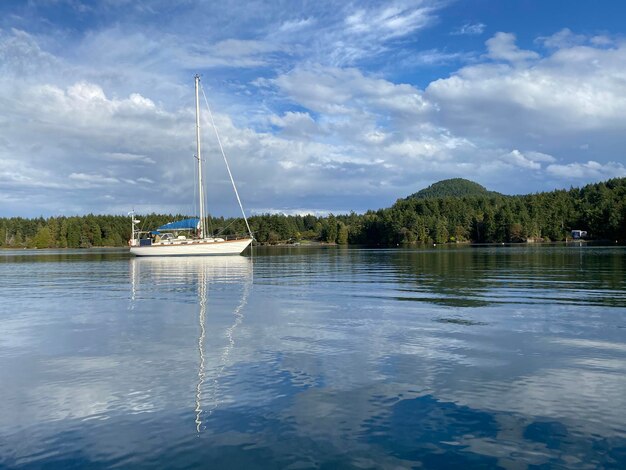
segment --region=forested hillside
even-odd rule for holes
[[[325,217],[307,216],[263,215],[250,217],[250,225],[258,242],[265,243],[295,242],[301,240],[316,240],[329,243],[385,246],[416,243],[557,241],[566,239],[572,229],[586,230],[592,239],[617,240],[624,241],[626,237],[626,178],[617,178],[583,187],[521,196],[506,196],[488,191],[474,183],[462,179],[450,180],[453,190],[460,188],[470,189],[470,193],[460,196],[435,196],[440,190],[450,191],[451,185],[432,185],[435,191],[422,192],[396,202],[392,207],[362,214],[332,215]],[[98,215],[89,214],[85,216],[25,219],[21,218],[0,218],[0,247],[71,248],[106,246],[125,246],[130,235],[130,219],[126,216]],[[209,218],[209,228],[212,233],[224,235],[245,233],[245,225],[242,219]],[[181,215],[137,214],[143,228],[147,230],[185,216]]]
[[[488,190],[479,184],[463,178],[455,178],[440,181],[411,195],[406,199],[417,198],[434,198],[453,197],[476,196],[481,196],[498,195],[498,193],[488,191]]]
[[[400,200],[390,208],[367,213],[362,218],[362,226],[355,233],[360,233],[360,241],[392,245],[397,243],[462,241],[485,242],[557,241],[566,239],[572,229],[586,230],[592,239],[621,240],[626,239],[626,178],[615,178],[602,183],[592,184],[583,187],[519,196],[506,196],[495,193],[481,196],[448,197],[420,199],[412,198]]]

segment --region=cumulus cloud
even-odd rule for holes
[[[386,147],[386,151],[392,155],[396,155],[414,158],[419,160],[424,159],[450,160],[455,150],[461,147],[472,147],[471,143],[466,140],[456,138],[443,134],[434,133],[431,135],[425,135],[421,140],[412,140],[408,139],[400,142],[394,143]]]
[[[515,35],[510,33],[498,32],[495,36],[486,41],[489,57],[495,60],[501,60],[513,63],[515,63],[539,58],[539,55],[533,51],[520,49],[515,43]]]
[[[542,43],[546,48],[557,49],[571,47],[583,44],[587,41],[587,37],[583,35],[574,34],[569,28],[565,28],[560,31],[550,36],[542,37],[537,38],[537,42]]]
[[[186,153],[192,155],[192,131],[188,132],[188,140],[179,127],[179,116],[161,109],[151,100],[138,94],[132,94],[126,98],[109,98],[101,86],[85,81],[79,81],[62,88],[52,85],[23,82],[17,87],[0,79],[0,99],[11,112],[12,119],[5,123],[3,137],[8,143],[0,149],[0,179],[12,183],[3,187],[15,201],[10,210],[40,212],[47,210],[57,213],[70,207],[84,207],[80,211],[106,211],[108,206],[101,206],[100,196],[92,195],[88,190],[115,185],[115,202],[138,205],[149,196],[145,193],[132,193],[125,183],[145,181],[166,181],[170,171],[170,178],[177,178],[181,171],[180,166],[164,172],[155,163],[166,163],[169,155],[188,149]],[[192,123],[192,112],[180,111],[187,115]],[[72,198],[73,202],[69,205],[65,198]]]
[[[430,104],[423,98],[421,90],[407,84],[395,84],[386,80],[365,76],[359,69],[316,66],[297,68],[272,80],[271,84],[275,86],[293,101],[314,111],[338,115],[351,113],[356,109],[383,112],[393,115],[404,115],[414,117],[422,116],[427,110]]]
[[[0,199],[16,201],[16,213],[36,203],[39,211],[125,211],[129,208],[186,211],[193,191],[194,118],[192,76],[199,68],[211,102],[215,101],[215,119],[247,209],[356,211],[384,206],[439,179],[464,175],[498,191],[519,192],[544,189],[555,182],[584,181],[624,174],[620,156],[626,124],[626,45],[610,35],[585,35],[565,29],[535,40],[536,51],[519,47],[513,32],[499,32],[485,42],[484,50],[466,51],[419,47],[420,34],[437,23],[443,3],[428,1],[361,2],[358,6],[321,1],[301,11],[287,11],[280,5],[252,5],[244,11],[227,1],[217,29],[214,6],[188,2],[157,25],[140,26],[148,13],[128,3],[126,17],[67,39],[61,33],[10,29],[0,31],[0,104]],[[217,147],[207,132],[203,146],[211,179],[210,196],[219,213],[237,214],[236,200],[227,200],[229,181],[221,162],[213,158]],[[451,74],[418,86],[414,69],[446,65]],[[483,23],[467,23],[450,34],[479,35],[486,31]],[[185,27],[191,17],[203,24],[202,40],[196,41]],[[84,15],[110,15],[117,7],[111,3],[106,11],[98,4]],[[404,73],[383,73],[400,62]],[[470,64],[454,71],[454,63]]]
[[[574,179],[586,181],[594,181],[616,177],[622,177],[626,176],[626,168],[623,164],[615,162],[610,162],[603,164],[591,160],[585,163],[553,164],[547,166],[547,172],[554,176],[567,179]]]
[[[290,135],[311,136],[317,133],[324,133],[309,113],[297,112],[287,112],[280,116],[273,115],[269,117],[270,123],[280,129],[282,135]]]
[[[0,84],[0,98],[15,115],[0,137],[9,140],[1,156],[14,173],[5,170],[4,177],[12,179],[14,191],[28,192],[38,179],[67,187],[65,198],[89,202],[89,211],[119,210],[129,204],[140,210],[154,204],[163,209],[167,203],[179,206],[192,191],[193,169],[193,115],[190,90],[164,69],[187,67],[223,69],[235,67],[257,69],[271,63],[279,54],[296,59],[306,56],[310,63],[256,82],[269,92],[263,119],[246,118],[248,110],[236,122],[219,111],[215,117],[243,196],[259,207],[275,207],[277,197],[301,207],[338,209],[338,196],[344,209],[356,208],[352,202],[358,198],[365,205],[380,204],[380,193],[363,198],[363,188],[386,185],[379,180],[383,170],[395,166],[379,156],[380,146],[398,139],[396,126],[409,127],[428,108],[418,88],[367,75],[357,69],[338,66],[383,52],[387,43],[427,27],[433,20],[437,5],[398,1],[383,5],[363,2],[358,10],[322,4],[317,12],[293,18],[280,15],[274,29],[266,17],[247,10],[230,23],[256,20],[268,32],[243,38],[229,27],[211,30],[206,41],[188,43],[188,31],[173,31],[164,23],[164,34],[150,34],[149,28],[130,30],[127,20],[92,31],[79,38],[65,57],[44,51],[41,45],[45,38],[14,32],[1,38],[7,66],[15,76],[21,63],[37,67],[49,62],[51,73],[24,81],[6,80]],[[213,201],[225,208],[224,195],[228,193],[224,172],[207,156],[207,171],[218,179],[209,190]],[[104,185],[116,188],[100,198],[79,196]],[[299,104],[296,110],[281,110],[281,99]],[[394,188],[387,187],[386,201],[395,200]],[[182,15],[207,12],[184,7]],[[216,144],[205,143],[205,154],[210,155]],[[153,188],[138,188],[141,183],[154,182]],[[130,8],[126,19],[140,14]],[[187,100],[177,104],[168,96]]]
[[[513,43],[513,36],[500,33],[487,42],[491,58],[502,58],[516,63],[480,63],[462,68],[451,77],[434,81],[427,88],[423,98],[436,104],[439,110],[437,116],[441,125],[463,135],[481,136],[501,145],[525,147],[534,142],[537,150],[550,154],[563,151],[564,142],[571,142],[572,147],[579,147],[593,140],[604,151],[603,142],[611,142],[614,151],[615,139],[626,126],[626,83],[621,79],[626,69],[626,47],[622,44],[612,48],[584,46],[563,47],[542,58],[519,50]]]

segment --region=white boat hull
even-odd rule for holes
[[[219,241],[204,241],[184,243],[160,244],[155,244],[148,246],[130,246],[130,253],[136,256],[209,256],[240,255],[250,244],[253,240],[249,238],[248,239]]]

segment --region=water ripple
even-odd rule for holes
[[[340,247],[256,249],[252,259],[131,259],[122,251],[3,252],[0,257],[0,467],[160,467],[271,468],[451,468],[482,467],[623,468],[626,464],[626,249],[546,246],[382,250],[344,249]]]

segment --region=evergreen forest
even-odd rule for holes
[[[488,191],[476,183],[458,178],[439,182],[406,198],[398,200],[391,207],[359,214],[354,213],[329,216],[264,214],[250,217],[249,222],[257,242],[264,244],[295,243],[308,240],[326,243],[390,246],[424,243],[502,243],[562,241],[570,237],[571,229],[587,230],[589,239],[626,241],[626,178],[616,178],[582,187],[526,195],[510,196]],[[88,214],[83,216],[38,218],[0,218],[0,248],[78,248],[126,246],[131,229],[129,216]],[[213,234],[223,236],[246,233],[244,221],[240,218],[211,217],[208,225]],[[187,216],[179,214],[138,214],[143,229],[148,230]]]

